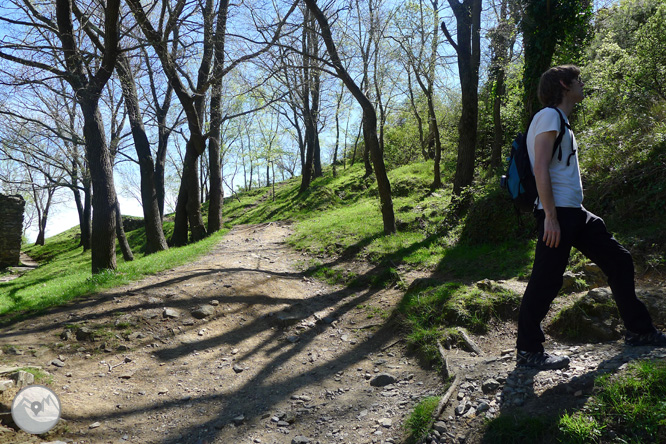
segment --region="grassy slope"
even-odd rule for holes
[[[188,262],[210,250],[221,237],[223,232],[218,233],[198,243],[146,256],[141,253],[141,248],[145,240],[144,229],[139,229],[128,233],[128,239],[135,254],[135,260],[130,262],[123,261],[121,252],[117,251],[118,269],[114,272],[105,272],[91,277],[90,251],[84,253],[82,247],[77,246],[79,238],[78,228],[74,228],[48,239],[43,247],[33,245],[24,249],[26,253],[41,264],[38,268],[19,278],[5,283],[0,283],[0,316],[4,315],[5,323],[16,315],[27,315],[36,311],[65,303],[80,296],[107,288],[115,287],[151,274]]]

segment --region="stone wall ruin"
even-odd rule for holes
[[[23,223],[25,200],[19,195],[6,195],[0,194],[0,269],[11,266],[19,265],[20,254],[23,228]]]

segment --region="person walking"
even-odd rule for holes
[[[579,68],[573,65],[564,65],[551,68],[542,74],[538,88],[539,100],[545,107],[533,117],[527,133],[527,147],[538,190],[535,212],[538,236],[532,273],[520,306],[517,339],[517,364],[542,370],[566,368],[569,363],[569,357],[550,354],[544,351],[545,336],[540,326],[563,283],[563,278],[572,246],[600,267],[607,277],[615,301],[627,331],[625,341],[627,345],[643,345],[666,346],[666,335],[655,328],[647,308],[636,296],[633,261],[630,253],[609,234],[603,220],[583,207],[583,190],[578,160],[578,148],[567,119],[576,105],[584,99],[583,85]],[[564,134],[560,147],[553,148],[561,126],[561,117],[565,119]]]

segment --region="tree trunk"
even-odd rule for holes
[[[81,231],[81,245],[83,246],[83,250],[86,251],[91,248],[92,230],[92,183],[87,175],[82,181],[84,189],[84,197],[82,217],[80,221]]]
[[[177,202],[173,235],[170,242],[175,246],[182,246],[187,244],[188,240],[188,223],[192,234],[192,240],[197,241],[202,239],[206,236],[206,232],[200,210],[201,205],[199,193],[199,182],[198,165],[199,151],[194,147],[196,143],[203,143],[203,139],[195,140],[193,134],[187,144],[179,193]]]
[[[319,119],[321,87],[321,71],[316,66],[311,69],[312,83],[312,87],[311,91],[312,97],[312,108],[310,114],[312,120],[313,140],[314,144],[313,151],[313,178],[323,177],[321,161],[321,152],[319,136]],[[314,64],[319,58],[319,47],[317,35],[314,30],[316,22],[312,16],[311,25],[310,40],[311,52],[313,56]]]
[[[491,151],[490,164],[491,168],[497,168],[501,166],[501,153],[504,141],[504,133],[501,118],[501,106],[505,88],[504,83],[504,70],[500,69],[497,73],[495,81],[495,96],[493,102],[493,123],[494,127],[493,132],[493,139]]]
[[[449,33],[444,22],[442,22],[442,29],[449,41],[456,51],[458,58],[458,64],[462,98],[462,110],[458,128],[459,139],[457,164],[453,190],[455,195],[461,195],[462,190],[473,183],[476,151],[478,116],[478,75],[480,60],[480,30],[481,0],[465,0],[461,3],[456,0],[448,0],[456,18],[457,28],[457,44]]]
[[[119,202],[116,199],[116,234],[123,256],[123,257],[126,262],[133,261],[134,257],[128,242],[125,234]]]
[[[302,178],[299,193],[305,192],[309,187],[311,183],[313,174],[312,173],[314,161],[315,140],[316,136],[314,119],[310,102],[312,87],[311,82],[312,80],[310,66],[312,63],[311,55],[312,45],[312,19],[309,10],[304,10],[304,17],[302,42],[303,58],[302,91],[301,95],[303,103],[303,107],[305,132],[305,159],[302,168]]]
[[[92,225],[91,244],[92,250],[91,259],[92,273],[95,274],[107,269],[115,270],[117,267],[115,250],[116,228],[116,197],[111,160],[105,137],[103,122],[96,98],[79,97],[79,102],[84,119],[84,133],[92,186]]]
[[[373,164],[375,168],[385,234],[391,234],[396,232],[395,219],[391,195],[390,183],[387,176],[384,162],[377,135],[377,117],[373,106],[353,80],[344,67],[341,62],[333,39],[328,21],[323,12],[319,9],[315,0],[305,0],[306,4],[315,17],[321,29],[322,35],[332,62],[338,75],[362,107],[363,113],[363,133],[366,147],[371,154]]]
[[[167,243],[163,232],[161,216],[155,186],[155,170],[149,142],[143,123],[143,119],[139,107],[139,101],[129,62],[123,54],[119,59],[116,68],[120,79],[127,112],[140,168],[141,195],[146,237],[146,253],[149,254],[168,249]],[[124,256],[128,257],[123,250]]]
[[[222,181],[221,148],[220,144],[222,120],[221,110],[223,70],[225,61],[225,51],[226,29],[229,1],[223,0],[220,4],[217,16],[217,25],[215,35],[215,43],[212,88],[210,107],[210,130],[209,147],[210,195],[208,221],[208,234],[221,230],[222,224],[222,208],[224,197]]]

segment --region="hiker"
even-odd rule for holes
[[[545,107],[534,116],[527,133],[527,146],[538,190],[535,211],[537,223],[538,237],[532,273],[521,303],[518,323],[517,346],[517,364],[538,369],[560,369],[569,365],[569,357],[545,353],[543,345],[545,338],[540,325],[561,287],[571,248],[574,247],[599,266],[606,275],[616,303],[627,330],[625,341],[627,345],[643,345],[666,346],[666,335],[655,328],[644,304],[636,297],[635,290],[633,261],[630,253],[609,234],[603,220],[583,208],[583,192],[575,137],[568,123],[568,117],[576,104],[584,100],[583,85],[578,67],[571,65],[552,67],[542,74],[538,88],[539,100]],[[561,145],[554,153],[553,148],[561,124],[559,110],[567,119]]]

